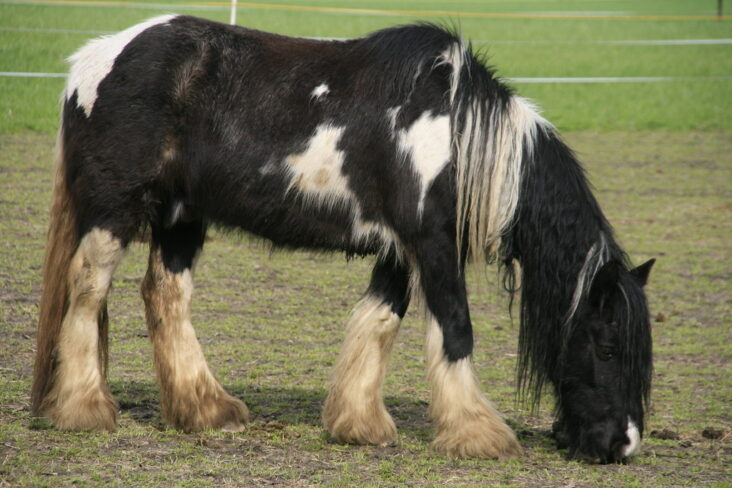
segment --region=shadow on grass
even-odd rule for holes
[[[252,420],[275,421],[290,424],[304,424],[314,426],[322,425],[320,417],[326,394],[325,389],[309,389],[294,387],[255,386],[246,388],[230,388],[225,387],[230,394],[245,401],[250,410]],[[159,388],[154,382],[134,381],[113,381],[110,385],[111,392],[117,400],[123,413],[140,423],[160,423]],[[388,409],[399,426],[413,425],[420,429],[429,426],[426,402],[404,397],[387,396],[385,400]]]
[[[245,401],[250,410],[252,422],[268,423],[273,422],[289,425],[305,424],[314,427],[322,427],[321,412],[326,393],[324,389],[309,389],[294,387],[253,386],[246,388],[226,388],[230,394]],[[166,428],[161,418],[159,403],[159,391],[156,383],[139,381],[117,381],[111,383],[111,391],[119,403],[122,412],[138,423],[152,425],[162,430]],[[428,444],[434,439],[434,431],[428,415],[428,401],[400,396],[386,396],[385,401],[388,410],[393,417],[400,433],[420,442]],[[516,433],[524,448],[534,448],[553,450],[554,444],[549,431],[533,429],[527,425],[507,419],[510,426]]]

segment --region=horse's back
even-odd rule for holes
[[[77,53],[67,89],[63,123],[69,164],[74,166],[83,200],[105,214],[123,215],[132,220],[202,219],[251,231],[283,245],[341,249],[358,253],[372,253],[394,240],[394,234],[413,233],[416,214],[423,211],[427,188],[435,183],[450,159],[449,94],[450,67],[439,65],[440,55],[455,39],[445,32],[425,25],[391,29],[363,39],[344,41],[319,41],[280,36],[190,17],[161,17],[103,40],[93,41]],[[87,70],[95,58],[110,69],[107,73]]]

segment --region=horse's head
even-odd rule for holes
[[[585,302],[578,311],[568,342],[555,386],[558,400],[557,419],[555,434],[558,442],[569,448],[569,457],[579,456],[604,463],[619,462],[639,451],[644,424],[644,408],[649,394],[652,365],[651,336],[647,305],[643,289],[654,261],[652,260],[630,271],[617,261],[608,262],[597,272]]]

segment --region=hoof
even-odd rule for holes
[[[228,432],[242,432],[249,419],[249,411],[243,402],[229,395],[221,390],[218,394],[203,398],[198,404],[191,402],[184,405],[180,404],[176,405],[177,409],[172,412],[168,408],[168,413],[164,415],[166,422],[173,427],[188,433],[197,432],[207,429],[218,429]]]
[[[440,429],[432,445],[435,450],[453,458],[471,458],[504,459],[515,457],[522,453],[522,449],[513,432],[504,422],[498,421],[493,417],[487,417],[481,415],[458,425],[444,426]]]
[[[68,399],[62,404],[57,403],[41,409],[42,415],[50,420],[59,430],[78,431],[103,430],[112,432],[116,429],[116,415],[118,406],[109,392],[97,390],[83,395],[75,395]]]
[[[249,412],[245,403],[240,400],[226,394],[227,398],[219,403],[217,410],[209,425],[204,426],[204,428],[209,428],[219,429],[226,432],[240,432],[245,429],[245,425],[249,420]]]
[[[351,444],[370,444],[384,446],[394,443],[398,437],[395,424],[383,405],[373,405],[369,408],[350,409],[344,408],[337,408],[334,402],[329,396],[323,414],[323,422],[330,435],[339,442]]]
[[[246,427],[244,423],[235,422],[231,422],[221,427],[221,430],[224,432],[235,433],[244,431]]]

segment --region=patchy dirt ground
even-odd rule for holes
[[[325,435],[319,419],[325,384],[342,336],[342,325],[367,282],[370,260],[345,261],[340,255],[271,252],[260,242],[213,231],[198,268],[193,320],[212,368],[228,390],[248,403],[254,419],[243,434],[184,434],[165,428],[160,418],[149,343],[138,291],[146,260],[146,246],[133,245],[116,275],[110,299],[111,333],[110,386],[121,407],[120,424],[116,433],[63,433],[30,416],[28,408],[40,274],[50,189],[53,136],[32,134],[0,135],[0,430],[0,486],[259,486],[263,485],[494,486],[729,486],[732,478],[732,391],[730,326],[732,311],[732,132],[573,133],[567,137],[585,162],[603,207],[635,262],[659,258],[648,290],[654,318],[656,366],[653,400],[643,452],[628,465],[594,466],[565,461],[548,436],[552,415],[545,407],[535,416],[514,401],[513,373],[518,327],[509,320],[506,296],[497,289],[494,272],[488,271],[488,285],[472,286],[471,304],[476,330],[476,364],[486,390],[516,430],[526,451],[522,458],[498,462],[478,460],[454,461],[435,454],[428,446],[433,434],[426,414],[428,395],[422,356],[423,325],[418,314],[410,313],[400,332],[385,389],[387,405],[400,431],[399,442],[389,447],[346,446],[333,443]]]

